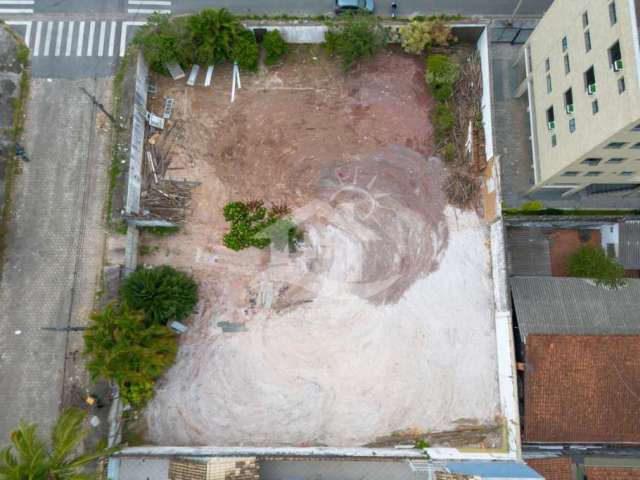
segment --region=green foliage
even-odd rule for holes
[[[0,451],[0,480],[78,480],[91,477],[82,473],[86,465],[99,458],[111,454],[115,449],[107,449],[101,444],[95,451],[78,456],[74,455],[89,432],[82,426],[86,413],[77,409],[67,409],[58,419],[52,430],[51,445],[37,434],[37,425],[20,422],[16,430],[12,431],[10,435],[11,444]]]
[[[134,407],[140,407],[151,398],[155,382],[173,362],[177,348],[176,337],[168,327],[147,320],[143,312],[131,310],[127,305],[111,303],[101,312],[94,312],[91,316],[91,325],[84,335],[85,345],[85,354],[90,358],[86,365],[94,381],[99,378],[115,381],[118,385],[122,399]]]
[[[457,152],[456,145],[452,142],[451,141],[446,144],[444,151],[444,158],[446,162],[451,164],[455,162],[457,158]]]
[[[148,321],[157,324],[163,324],[170,321],[183,319],[191,314],[198,300],[197,284],[191,277],[169,266],[161,266],[152,268],[139,268],[124,280],[121,290],[122,296],[129,307],[143,311]]]
[[[226,205],[223,211],[225,219],[231,223],[230,231],[224,235],[223,242],[228,248],[238,251],[248,247],[265,248],[273,242],[275,248],[283,250],[288,246],[290,251],[295,251],[303,241],[304,234],[287,216],[289,209],[284,205],[274,205],[269,211],[265,208],[262,201],[255,201],[251,202],[232,202]]]
[[[283,38],[277,29],[265,33],[262,44],[266,52],[265,61],[265,65],[273,65],[279,62],[283,56],[288,52],[288,45]]]
[[[157,13],[155,13],[148,18],[146,25],[141,26],[137,31],[133,39],[133,44],[140,46],[151,69],[157,72],[164,72],[166,63],[183,63],[185,59],[181,57],[180,47],[181,41],[186,34],[178,29],[176,23],[171,21],[170,16]]]
[[[207,8],[196,14],[184,17],[171,18],[167,15],[153,14],[145,25],[136,32],[133,43],[141,47],[149,64],[150,68],[159,73],[165,73],[165,64],[177,62],[185,67],[194,63],[205,64],[214,64],[226,61],[237,61],[240,67],[252,71],[256,69],[259,51],[252,31],[246,30],[239,20],[226,9],[215,9]]]
[[[427,20],[412,20],[406,25],[400,28],[400,36],[402,48],[408,53],[421,54],[427,49],[432,46],[447,46],[451,42],[456,40],[452,33],[451,28],[441,17]]]
[[[325,37],[325,46],[330,53],[340,57],[342,66],[345,71],[361,59],[374,56],[385,46],[389,36],[388,31],[382,25],[378,18],[370,15],[354,14],[343,17],[341,22],[334,25],[327,33]]]
[[[255,36],[253,32],[248,30],[241,33],[233,46],[232,55],[233,60],[238,63],[239,67],[245,70],[253,71],[257,70],[259,55],[259,48],[256,42]]]
[[[177,226],[173,227],[164,227],[157,226],[153,227],[143,227],[139,229],[142,231],[147,232],[153,235],[160,236],[167,236],[172,235],[178,233],[180,229]]]
[[[625,285],[624,276],[624,269],[619,263],[608,257],[602,248],[589,245],[584,245],[569,257],[567,266],[569,275],[573,277],[588,278],[595,280],[597,285],[612,288],[618,288]]]
[[[455,116],[447,104],[443,103],[436,105],[435,109],[434,122],[436,141],[440,143],[448,139],[455,125],[456,120]]]
[[[542,202],[538,200],[533,200],[535,201],[529,201],[522,204],[521,209],[526,212],[537,212],[543,210],[544,206]]]
[[[22,43],[18,43],[17,48],[16,58],[19,62],[24,69],[28,64],[30,52],[29,48],[24,44]]]
[[[446,55],[430,55],[426,61],[426,69],[425,80],[436,100],[440,102],[445,102],[451,98],[455,84],[459,78],[460,74],[460,66],[453,62]]]
[[[430,447],[430,446],[429,442],[423,439],[417,439],[414,444],[414,448],[422,450]]]

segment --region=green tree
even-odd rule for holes
[[[129,307],[135,310],[141,310],[150,322],[160,324],[175,320],[182,320],[191,314],[198,300],[197,285],[192,277],[169,266],[161,266],[152,268],[139,268],[125,279],[121,289],[122,296]]]
[[[453,93],[454,85],[458,81],[460,74],[460,69],[459,65],[451,61],[448,56],[438,54],[427,57],[426,66],[425,81],[430,88],[435,99],[440,102],[444,102],[450,99]]]
[[[345,71],[361,59],[372,57],[384,48],[389,37],[388,30],[384,28],[378,18],[370,15],[355,14],[345,16],[326,33],[325,40],[325,46],[331,54],[337,55],[341,60],[342,66]]]
[[[184,36],[172,21],[168,15],[153,13],[149,18],[146,24],[140,27],[137,31],[133,39],[133,43],[141,48],[151,69],[162,74],[166,71],[165,66],[168,63],[183,63],[184,61],[180,54],[181,49],[181,40]]]
[[[259,49],[253,31],[245,30],[240,34],[233,47],[232,56],[232,60],[238,63],[239,67],[245,70],[253,71],[257,70],[259,55]]]
[[[245,30],[244,26],[225,8],[219,9],[205,8],[200,13],[187,17],[187,29],[190,43],[193,47],[193,63],[214,64],[233,59],[234,47],[241,41],[240,37]]]
[[[401,45],[406,52],[416,54],[421,54],[427,49],[432,46],[447,46],[451,42],[456,40],[452,33],[451,27],[442,19],[437,18],[426,20],[412,20],[406,25],[400,28]]]
[[[111,303],[102,312],[94,312],[91,316],[91,324],[84,336],[85,346],[85,355],[89,357],[87,367],[94,381],[100,378],[114,381],[118,384],[123,401],[136,407],[141,406],[152,397],[154,383],[173,362],[177,349],[177,342],[174,334],[169,328],[146,320],[143,312],[131,310],[124,304]]]
[[[573,277],[589,278],[595,280],[597,285],[612,288],[618,288],[625,285],[624,276],[624,268],[616,261],[608,257],[602,248],[589,245],[584,245],[568,257],[568,274]]]
[[[280,59],[288,52],[288,45],[283,38],[278,29],[264,33],[264,35],[262,44],[266,52],[265,61],[265,65],[273,65],[280,61]]]
[[[53,429],[50,445],[37,434],[37,424],[27,424],[20,422],[16,430],[12,431],[10,435],[10,445],[0,451],[0,480],[80,480],[94,478],[83,473],[84,467],[92,461],[112,453],[114,449],[107,449],[101,444],[95,451],[81,455],[74,455],[78,448],[82,443],[89,431],[82,426],[86,413],[77,409],[68,409],[58,419]]]

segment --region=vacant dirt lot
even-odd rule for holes
[[[500,441],[495,427],[499,401],[497,383],[490,272],[485,228],[475,212],[462,212],[447,206],[440,186],[447,172],[439,159],[429,157],[433,149],[429,112],[433,105],[424,85],[422,62],[402,54],[389,52],[346,76],[316,48],[296,49],[285,64],[254,76],[244,76],[236,103],[229,104],[230,69],[217,69],[213,88],[189,87],[162,79],[159,92],[176,100],[173,131],[157,147],[171,159],[170,175],[202,182],[193,192],[192,210],[180,234],[165,238],[145,237],[154,254],[142,258],[150,264],[168,263],[191,272],[199,281],[202,301],[182,342],[176,363],[162,382],[145,415],[149,439],[161,444],[186,445],[364,445],[400,431],[407,433],[455,431],[451,443],[493,446]],[[295,253],[252,249],[236,252],[225,249],[221,240],[228,227],[221,212],[228,201],[249,199],[288,204],[305,232],[304,247]],[[450,443],[442,434],[438,443]]]

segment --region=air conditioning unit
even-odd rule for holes
[[[623,70],[623,61],[622,59],[618,59],[613,63],[614,71],[619,71]]]
[[[566,113],[569,114],[573,114],[574,112],[574,106],[573,104],[570,104],[566,105]]]
[[[551,121],[547,123],[548,127],[548,131],[549,130],[551,131],[555,129],[555,121]]]
[[[596,94],[597,90],[597,86],[595,83],[593,84],[588,85],[587,89],[587,93],[590,95],[592,95]]]

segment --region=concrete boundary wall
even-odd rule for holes
[[[482,91],[481,108],[485,139],[485,151],[487,160],[491,159],[494,155],[494,146],[492,116],[492,81],[490,71],[489,46],[488,35],[488,29],[485,28],[476,45],[479,52],[482,72]]]
[[[125,210],[127,214],[138,214],[140,207],[141,183],[141,177],[145,131],[145,118],[147,102],[148,76],[148,67],[144,58],[140,51],[137,58],[135,84],[134,101],[132,119],[132,133],[130,146],[127,194],[125,206]]]

